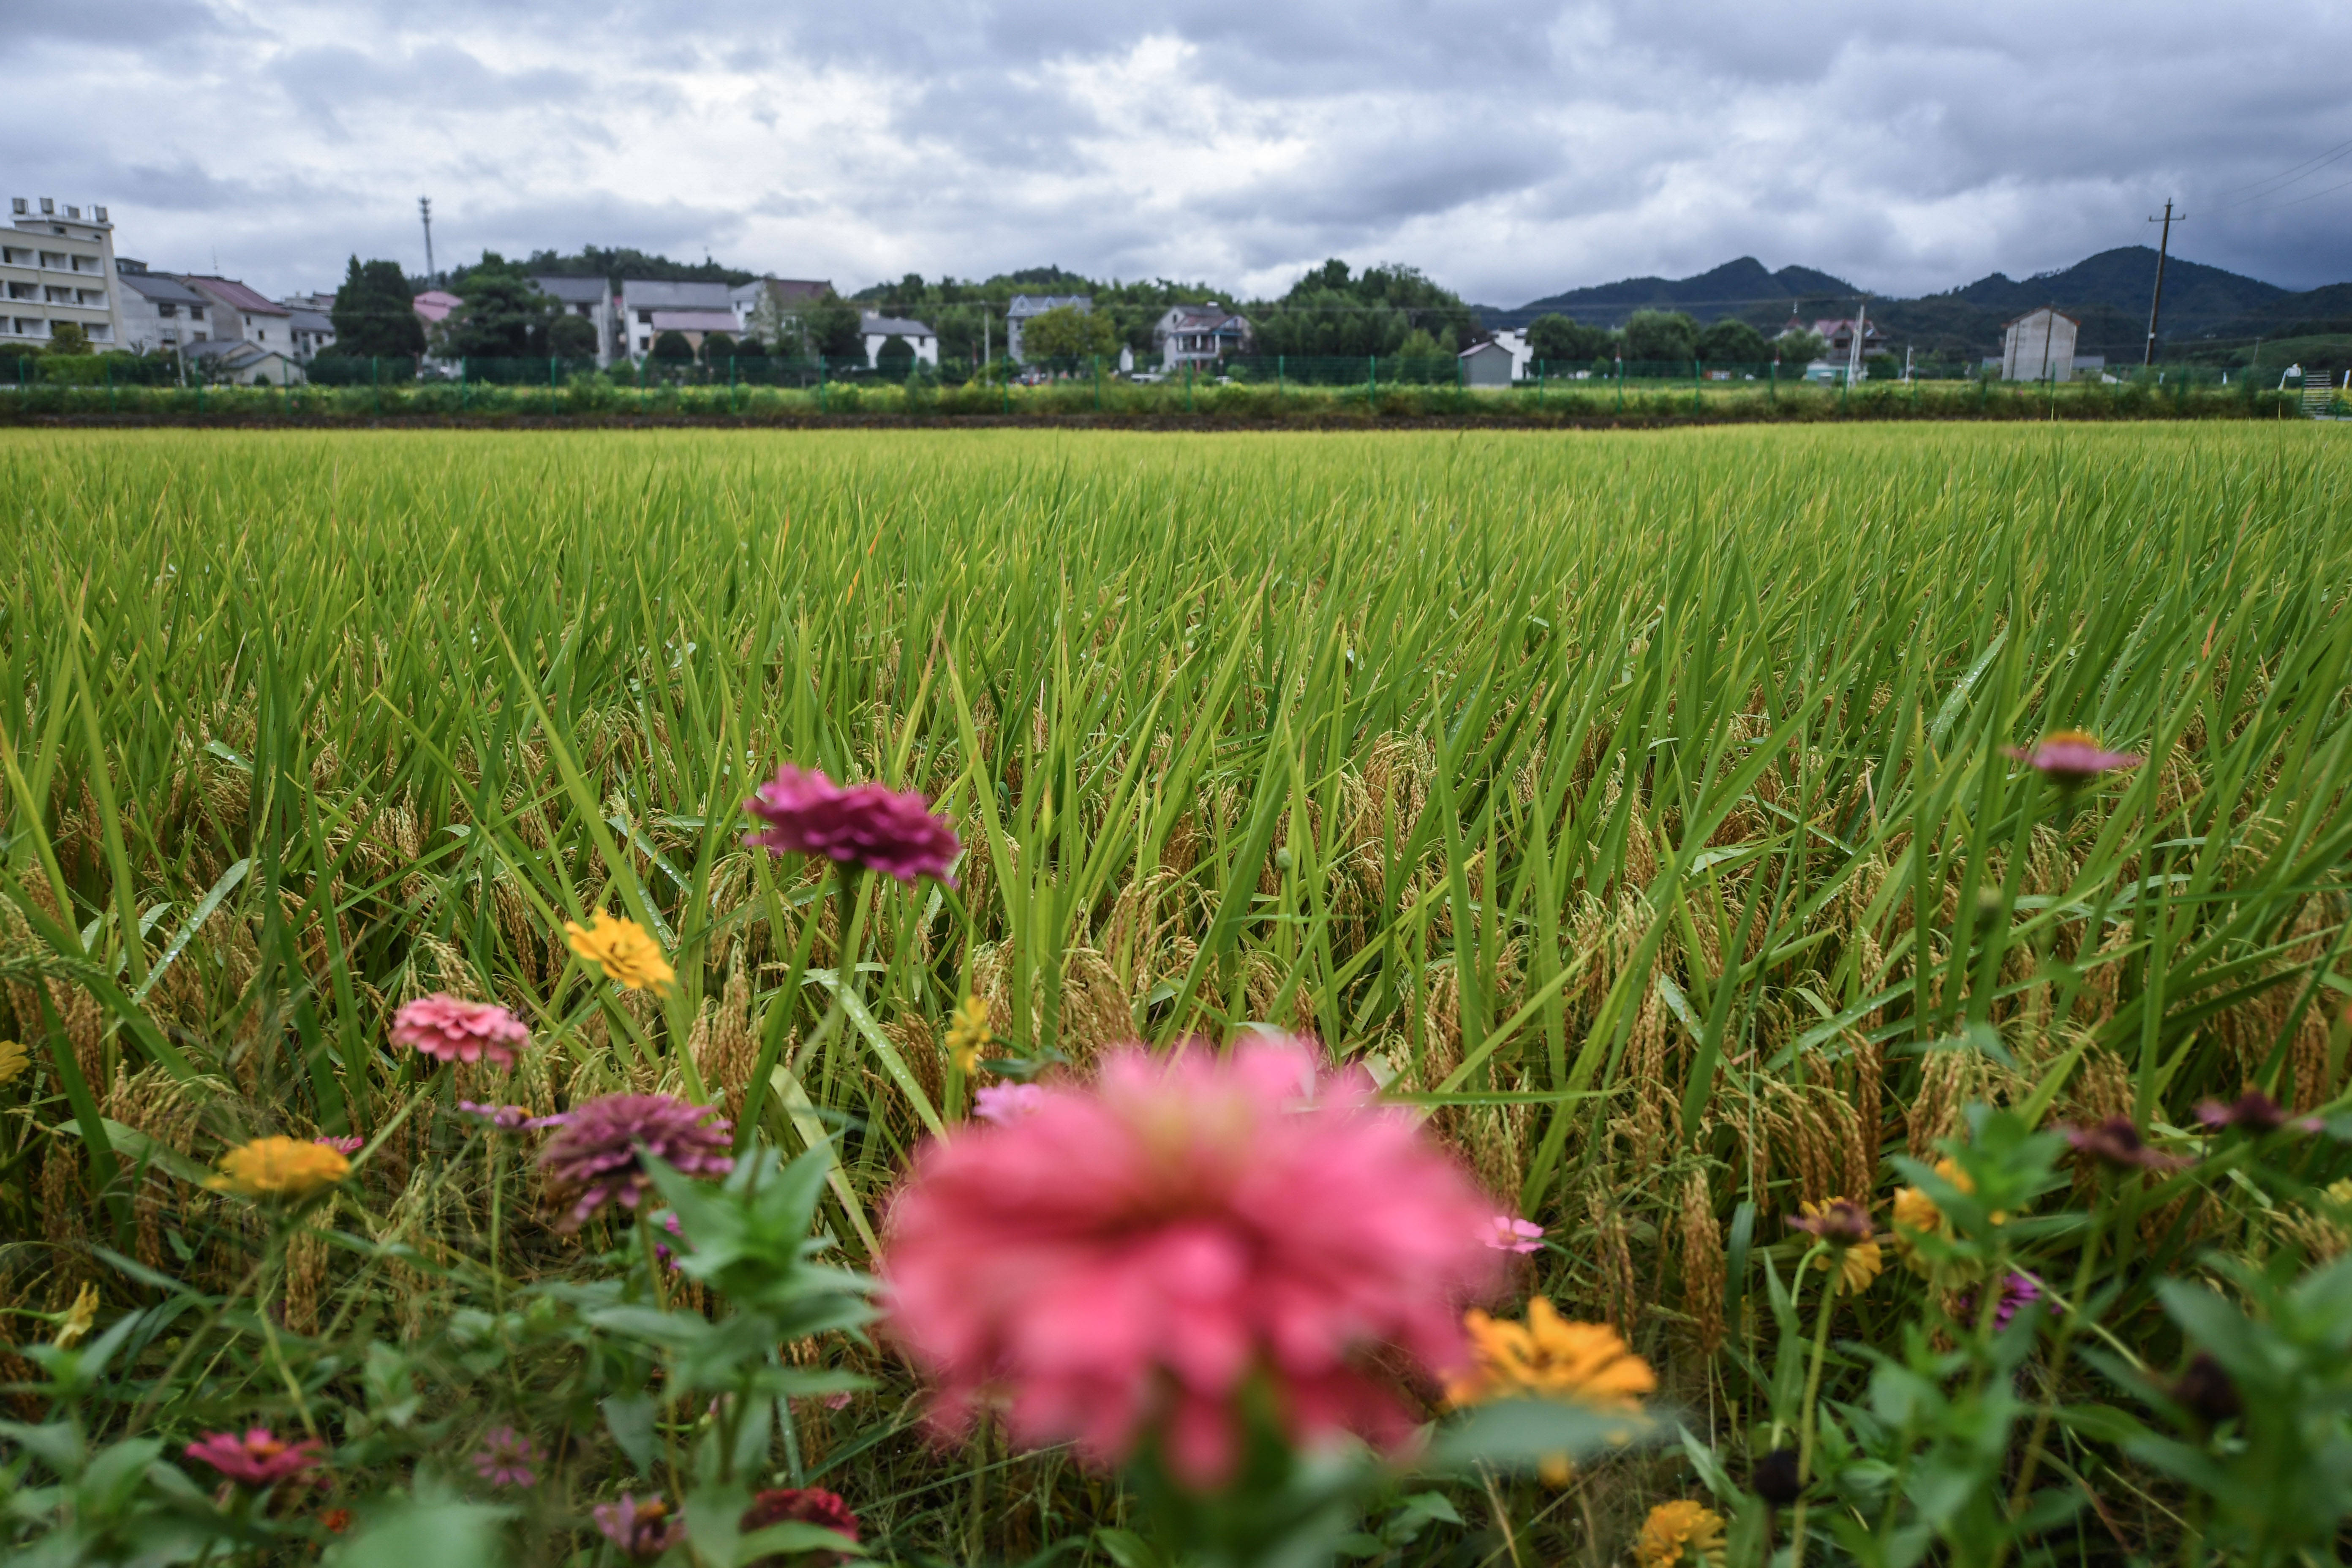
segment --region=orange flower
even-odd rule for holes
[[[1546,1298],[1531,1300],[1526,1323],[1500,1321],[1475,1309],[1465,1314],[1465,1324],[1471,1340],[1473,1367],[1467,1374],[1448,1381],[1446,1395],[1451,1405],[1465,1405],[1513,1397],[1549,1398],[1605,1411],[1639,1414],[1643,1397],[1656,1389],[1654,1373],[1610,1326],[1565,1321]],[[1568,1455],[1547,1456],[1540,1464],[1540,1478],[1554,1487],[1565,1486],[1573,1472]]]
[[[318,1142],[280,1136],[257,1138],[229,1152],[221,1161],[221,1173],[205,1181],[205,1187],[255,1199],[300,1200],[341,1181],[350,1172],[350,1160],[336,1149]]]
[[[1685,1568],[1694,1559],[1710,1568],[1720,1568],[1725,1553],[1725,1521],[1712,1510],[1689,1500],[1677,1500],[1652,1508],[1636,1540],[1636,1557],[1641,1568]]]

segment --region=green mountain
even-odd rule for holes
[[[1483,325],[1493,331],[1522,326],[1544,314],[1558,313],[1591,324],[1618,327],[1636,310],[1684,310],[1703,322],[1726,316],[1766,317],[1776,331],[1790,309],[1808,299],[1843,301],[1845,315],[1864,294],[1850,282],[1811,268],[1790,265],[1773,273],[1753,257],[1743,257],[1707,271],[1679,279],[1648,276],[1569,290],[1513,309],[1475,306]]]
[[[1639,278],[1564,291],[1513,310],[1477,307],[1484,326],[1500,331],[1555,311],[1593,324],[1618,326],[1635,309],[1683,310],[1702,321],[1734,314],[1772,333],[1792,315],[1801,320],[1850,316],[1862,302],[1895,345],[1930,359],[1966,359],[1998,353],[2006,322],[2029,310],[2049,304],[2077,319],[2079,353],[2136,363],[2143,352],[2157,255],[2152,246],[2132,246],[2103,251],[2068,268],[2017,280],[1997,272],[1954,289],[1914,299],[1874,297],[1836,276],[1795,265],[1770,271],[1748,257],[1685,279]],[[2180,353],[2191,342],[2352,331],[2352,284],[2333,285],[2303,293],[2175,256],[2167,263],[2161,330],[2162,342]]]

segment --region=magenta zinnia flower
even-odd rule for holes
[[[616,1502],[596,1505],[591,1511],[599,1531],[628,1557],[643,1560],[656,1557],[686,1538],[685,1523],[669,1520],[667,1503],[656,1498],[638,1504],[631,1493],[625,1491]]]
[[[2010,757],[2027,763],[2053,783],[2066,788],[2078,787],[2110,771],[2137,767],[2144,760],[2137,755],[2107,751],[2088,732],[2078,731],[2059,731],[2046,735],[2031,749],[2003,748]]]
[[[363,1145],[365,1140],[356,1135],[345,1136],[321,1135],[311,1140],[316,1144],[331,1149],[347,1157],[356,1153]]]
[[[756,1493],[739,1522],[739,1532],[745,1535],[779,1523],[801,1522],[836,1531],[854,1545],[859,1542],[859,1521],[839,1495],[821,1488],[764,1489]],[[772,1554],[754,1560],[750,1568],[781,1568],[792,1559],[783,1554]],[[817,1552],[804,1559],[818,1567],[842,1560],[837,1553]]]
[[[2196,1116],[2209,1131],[2218,1132],[2233,1129],[2260,1136],[2291,1126],[2302,1131],[2318,1131],[2324,1124],[2316,1116],[2295,1118],[2259,1089],[2249,1089],[2234,1102],[2206,1100],[2196,1107]]]
[[[778,853],[821,855],[841,863],[870,868],[909,884],[923,874],[954,887],[950,869],[961,848],[949,824],[929,813],[926,797],[912,792],[895,792],[876,782],[843,788],[820,772],[785,764],[745,803],[745,809],[769,825],[743,840]]]
[[[529,1042],[529,1028],[507,1008],[496,1004],[470,1002],[437,993],[404,1004],[394,1013],[391,1039],[446,1062],[488,1060],[502,1068],[512,1067],[516,1049]]]
[[[595,1100],[575,1109],[540,1156],[551,1188],[570,1205],[555,1225],[560,1231],[575,1230],[608,1202],[634,1210],[651,1183],[639,1156],[648,1152],[689,1176],[722,1175],[731,1168],[730,1122],[715,1117],[715,1107],[692,1105],[668,1096],[620,1094]]]
[[[1373,1086],[1360,1072],[1319,1079],[1311,1042],[1259,1040],[1222,1058],[1195,1046],[1158,1060],[1135,1048],[1112,1054],[1094,1088],[1047,1087],[1027,1115],[926,1147],[892,1209],[882,1265],[894,1333],[940,1387],[935,1418],[953,1426],[985,1393],[1005,1393],[1014,1436],[1029,1445],[1072,1438],[1096,1458],[1120,1460],[1153,1431],[1176,1475],[1189,1486],[1213,1487],[1231,1474],[1241,1441],[1243,1384],[1264,1378],[1294,1439],[1316,1440],[1350,1430],[1393,1446],[1413,1424],[1368,1358],[1388,1348],[1440,1374],[1465,1360],[1461,1309],[1499,1281],[1503,1260],[1486,1245],[1494,1210],[1465,1173],[1422,1137],[1409,1116],[1372,1104]]]
[[[230,1479],[257,1489],[269,1487],[320,1465],[322,1447],[320,1440],[312,1437],[290,1444],[278,1439],[268,1427],[254,1426],[241,1436],[230,1432],[217,1432],[185,1447],[184,1457],[205,1463]]]
[[[535,1484],[535,1472],[531,1468],[541,1457],[532,1438],[503,1425],[483,1434],[484,1447],[473,1456],[473,1463],[481,1479],[493,1486],[530,1488]]]

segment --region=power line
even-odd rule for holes
[[[2216,195],[2231,195],[2242,191],[2253,193],[2236,201],[2215,204],[2213,210],[2227,210],[2276,195],[2286,186],[2351,153],[2352,141],[2347,141],[2272,176],[2243,184],[2226,188]],[[2265,191],[2258,187],[2273,186],[2278,188]]]
[[[2254,208],[2242,216],[2251,216],[2303,204],[2347,188],[2352,188],[2352,181],[2347,181],[2296,198]]]

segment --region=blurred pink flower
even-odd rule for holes
[[[724,1175],[732,1166],[728,1121],[715,1119],[716,1108],[693,1105],[668,1096],[620,1094],[604,1097],[576,1108],[540,1155],[551,1189],[570,1205],[555,1225],[559,1231],[575,1230],[608,1202],[634,1210],[652,1182],[640,1162],[641,1149],[690,1176]]]
[[[534,1118],[527,1107],[517,1105],[495,1105],[461,1100],[457,1103],[460,1111],[487,1121],[499,1131],[529,1130],[565,1124],[571,1118],[562,1114]]]
[[[363,1146],[364,1139],[356,1135],[346,1136],[320,1135],[312,1140],[313,1143],[329,1148],[347,1157],[356,1153]]]
[[[205,1463],[230,1479],[257,1489],[270,1486],[320,1465],[321,1441],[312,1437],[290,1444],[276,1438],[268,1428],[255,1426],[240,1436],[231,1432],[217,1432],[185,1447],[184,1457]]]
[[[508,1009],[496,1004],[470,1002],[437,993],[404,1004],[395,1012],[390,1038],[445,1062],[488,1060],[502,1068],[512,1066],[516,1049],[529,1042],[529,1028]]]
[[[656,1557],[686,1538],[686,1524],[668,1519],[668,1505],[658,1498],[637,1503],[631,1493],[625,1491],[616,1502],[595,1505],[591,1513],[600,1531],[628,1557],[643,1560]]]
[[[2300,1131],[2318,1131],[2325,1124],[2316,1115],[2296,1118],[2259,1089],[2247,1089],[2234,1103],[2208,1099],[2197,1106],[2195,1114],[2207,1131],[2216,1132],[2233,1129],[2263,1136],[2291,1126]]]
[[[743,840],[778,853],[821,855],[841,863],[870,868],[908,884],[926,873],[951,887],[956,883],[950,870],[961,847],[950,826],[929,812],[925,796],[912,792],[895,792],[876,782],[843,788],[819,772],[785,764],[745,803],[745,810],[769,825]]]
[[[1008,1124],[1038,1109],[1045,1102],[1045,1089],[1033,1084],[996,1084],[979,1089],[974,1099],[974,1114],[983,1120],[1002,1125]]]
[[[1533,1253],[1540,1249],[1544,1228],[1515,1215],[1500,1212],[1491,1216],[1480,1233],[1485,1245],[1496,1250],[1522,1254]]]
[[[835,1531],[854,1545],[859,1542],[859,1520],[839,1495],[822,1488],[765,1489],[756,1493],[739,1522],[739,1531],[746,1535],[782,1522],[805,1523]],[[753,1560],[749,1568],[782,1568],[797,1556],[815,1568],[842,1561],[839,1553],[821,1552],[808,1554],[772,1554]]]
[[[1118,1461],[1154,1430],[1177,1477],[1195,1488],[1221,1483],[1238,1458],[1244,1382],[1263,1375],[1294,1438],[1315,1441],[1349,1430],[1393,1446],[1409,1436],[1413,1421],[1365,1355],[1391,1346],[1435,1374],[1456,1369],[1465,1358],[1460,1310],[1499,1282],[1491,1205],[1455,1163],[1422,1139],[1411,1117],[1373,1104],[1370,1080],[1360,1072],[1320,1077],[1311,1041],[1252,1040],[1223,1058],[1195,1045],[1158,1060],[1135,1048],[1110,1055],[1095,1087],[1045,1087],[1026,1115],[926,1147],[892,1208],[882,1265],[894,1333],[940,1387],[935,1419],[952,1427],[985,1393],[1008,1394],[1011,1427],[1024,1444],[1073,1439],[1095,1458]]]
[[[533,1439],[509,1426],[500,1426],[483,1434],[484,1447],[473,1456],[473,1463],[481,1479],[493,1486],[530,1488],[537,1479],[531,1467],[541,1458]]]
[[[2067,788],[2081,786],[2106,772],[2139,766],[2142,757],[2105,750],[2094,736],[2080,731],[2061,731],[2049,733],[2030,749],[2004,747],[2007,755],[2027,763],[2053,783]]]

